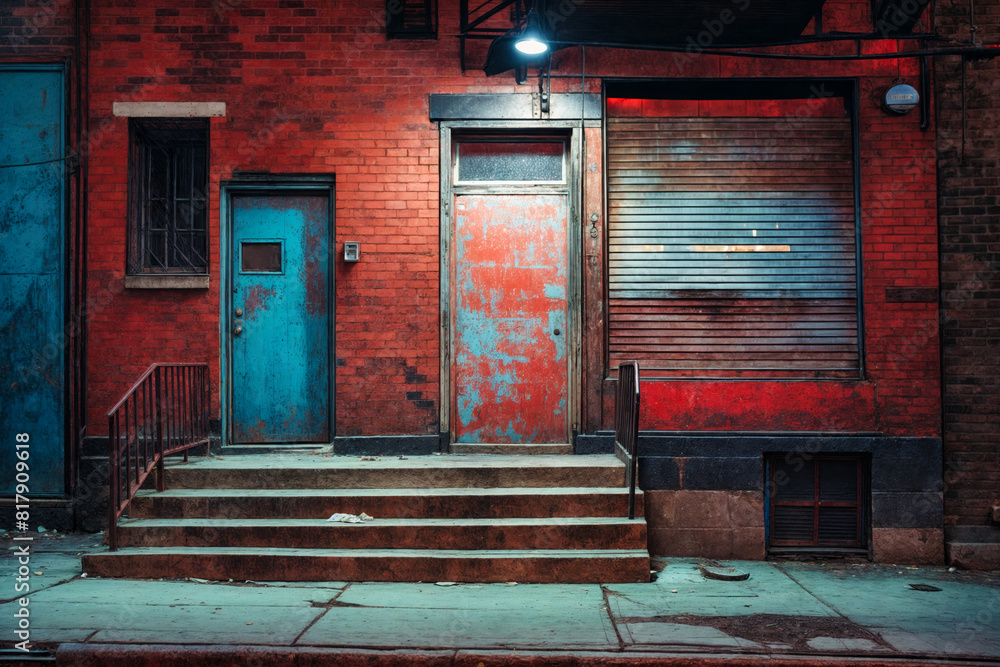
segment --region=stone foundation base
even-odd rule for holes
[[[925,528],[874,528],[872,532],[874,562],[891,564],[924,565],[939,565],[944,563],[944,533],[943,529]]]
[[[750,491],[713,491],[651,490],[644,492],[650,551],[652,555],[761,560],[765,555],[764,508],[763,492]]]
[[[965,569],[974,570],[1000,570],[1000,527],[987,525],[975,526],[952,526],[948,528],[945,549],[948,564]]]

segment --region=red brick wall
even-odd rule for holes
[[[0,59],[5,62],[27,62],[58,59],[72,56],[75,43],[75,3],[70,0],[5,0],[0,6]]]
[[[939,165],[939,222],[941,230],[941,272],[944,384],[945,526],[988,524],[991,505],[1000,502],[1000,303],[1000,180],[1000,106],[1000,60],[967,64],[967,135],[964,159],[962,155],[961,62],[957,56],[936,61]],[[964,41],[968,39],[968,3],[944,0],[936,6],[936,29],[943,35]],[[1000,42],[1000,8],[992,4],[976,8],[977,39],[990,44]]]
[[[91,290],[107,294],[107,306],[91,320],[89,421],[99,430],[105,409],[151,361],[210,361],[213,366],[213,388],[218,389],[218,183],[237,170],[336,173],[336,241],[360,240],[365,261],[347,268],[338,262],[336,276],[337,370],[336,425],[338,435],[437,433],[439,396],[438,337],[439,197],[437,128],[427,119],[429,93],[532,92],[536,82],[517,87],[509,74],[488,79],[478,70],[484,45],[475,45],[469,73],[459,69],[457,2],[441,2],[439,41],[385,41],[383,1],[323,2],[316,0],[183,0],[164,10],[133,0],[94,0],[91,108],[92,128],[104,128],[103,140],[93,154],[90,233]],[[868,422],[890,433],[920,435],[937,433],[936,314],[932,305],[885,303],[885,286],[936,286],[933,155],[933,132],[919,132],[917,115],[891,119],[878,110],[878,94],[900,74],[915,84],[917,71],[908,62],[836,63],[819,64],[587,49],[588,89],[599,92],[603,76],[677,77],[861,76],[862,183],[870,379]],[[110,116],[113,101],[224,101],[228,116],[211,122],[211,288],[206,291],[124,291],[127,122]],[[557,73],[580,73],[578,48],[556,55]],[[842,23],[865,3],[831,3],[825,12]],[[579,91],[579,79],[552,79],[553,92]],[[599,291],[588,281],[586,311],[600,307]],[[836,404],[824,399],[813,405],[819,415],[836,413]],[[601,253],[600,242],[587,242],[586,254]],[[592,368],[587,377],[594,396],[599,392]],[[587,203],[599,206],[588,178]],[[898,352],[920,330],[920,343]],[[587,265],[591,282],[601,269]]]

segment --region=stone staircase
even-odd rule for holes
[[[167,465],[165,492],[143,491],[135,498],[129,517],[119,524],[119,550],[83,556],[83,569],[91,576],[142,578],[196,577],[214,580],[348,581],[605,582],[649,582],[649,562],[641,491],[637,493],[637,519],[628,520],[624,468],[614,456],[518,455],[484,454],[400,457],[351,457],[280,453],[220,456]],[[368,513],[376,520],[355,525],[325,521],[333,512]]]

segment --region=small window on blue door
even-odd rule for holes
[[[255,240],[251,241],[240,241],[240,273],[283,273],[283,243],[279,240]]]

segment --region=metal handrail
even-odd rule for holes
[[[635,519],[635,496],[638,471],[638,458],[637,453],[640,397],[639,382],[639,369],[636,361],[621,363],[618,372],[618,384],[616,394],[615,425],[615,454],[626,466],[626,474],[625,485],[629,488],[628,511],[628,519]]]
[[[209,441],[209,384],[207,363],[153,363],[107,413],[109,449],[109,509],[108,544],[112,551],[118,548],[117,523],[152,471],[157,469],[156,486],[158,491],[164,490],[163,460],[165,456],[182,452],[186,463],[190,448],[204,445],[208,455]]]

